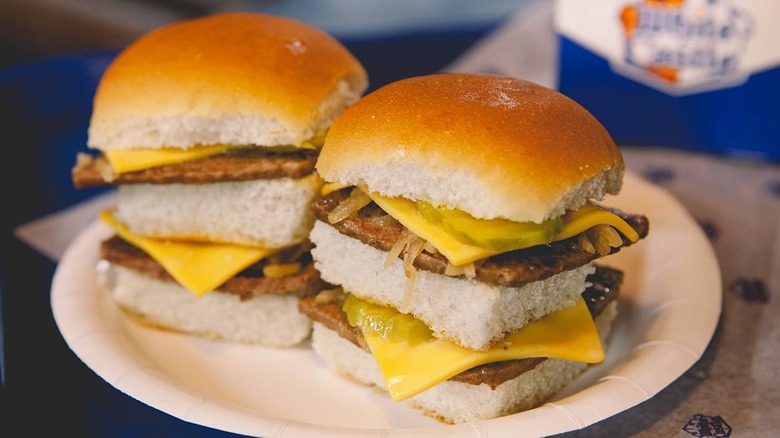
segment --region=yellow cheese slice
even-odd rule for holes
[[[431,244],[455,266],[459,266],[497,254],[496,252],[463,243],[454,238],[445,228],[438,224],[432,224],[422,217],[418,212],[417,204],[410,200],[398,197],[394,198],[386,197],[376,193],[368,193],[372,200],[383,210],[402,224],[413,233]]]
[[[115,172],[119,173],[123,173],[141,170],[168,164],[173,164],[197,159],[219,154],[238,146],[218,145],[212,146],[203,146],[187,149],[166,148],[160,149],[134,150],[116,150],[104,151],[104,155]]]
[[[420,393],[463,371],[483,364],[507,360],[542,357],[567,359],[587,363],[598,363],[604,360],[605,355],[601,340],[584,300],[580,299],[577,305],[553,313],[528,325],[506,338],[489,351],[473,351],[447,341],[436,339],[412,345],[405,341],[385,340],[376,333],[365,333],[364,337],[371,352],[378,364],[390,394],[395,401],[401,401]]]
[[[619,216],[592,204],[588,204],[575,211],[568,213],[565,218],[563,229],[554,237],[554,241],[561,240],[574,236],[594,226],[602,224],[610,225],[619,231],[632,242],[636,242],[639,238],[638,233],[624,220]]]
[[[311,141],[305,141],[300,145],[300,149],[315,150],[319,149],[320,148],[322,143],[321,141],[317,142],[317,140],[313,140]]]
[[[417,204],[410,200],[398,197],[392,198],[371,192],[367,193],[377,205],[415,234],[430,243],[454,265],[459,266],[501,253],[476,246],[463,243],[454,236],[441,224],[430,222],[419,214]],[[620,217],[594,205],[589,204],[566,215],[562,229],[551,241],[559,241],[577,235],[598,224],[606,224],[612,226],[622,233],[633,242],[637,241],[639,237],[636,231]]]
[[[247,267],[278,250],[230,244],[177,241],[165,239],[154,239],[141,236],[130,231],[128,227],[117,220],[109,209],[99,213],[99,218],[112,227],[120,237],[141,249],[160,264],[179,283],[194,294],[199,296],[211,291]]]
[[[336,183],[332,182],[330,183],[326,183],[322,186],[321,191],[322,196],[325,196],[331,193],[342,189],[350,186],[346,184]]]

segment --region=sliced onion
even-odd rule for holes
[[[435,254],[439,252],[433,245],[428,242],[425,242],[424,249],[424,250],[430,254]]]
[[[578,238],[578,246],[586,252],[593,255],[596,251],[591,241],[586,233],[581,233]]]
[[[340,287],[335,287],[337,288],[323,290],[315,296],[314,301],[319,304],[325,304],[329,303],[334,302],[340,299],[343,294],[343,289]]]
[[[403,297],[401,303],[400,311],[405,313],[408,312],[409,305],[410,305],[415,284],[417,272],[413,264],[418,255],[422,252],[425,242],[424,240],[416,236],[410,232],[410,238],[407,244],[403,260],[404,264],[404,271],[407,278]]]
[[[411,302],[413,292],[416,281],[417,272],[413,269],[407,273],[407,279],[404,291],[404,293],[399,310],[403,313],[408,313]]]
[[[475,263],[469,263],[465,265],[463,265],[465,277],[469,279],[474,279],[476,276],[476,268],[474,264]]]
[[[356,213],[371,202],[371,198],[361,190],[357,188],[353,188],[349,196],[331,211],[328,216],[329,223],[334,224],[339,222]]]
[[[395,261],[404,249],[408,243],[409,239],[412,235],[408,230],[404,230],[399,238],[390,250],[385,260],[384,264],[384,268],[390,267]]]
[[[447,266],[446,266],[444,274],[448,276],[457,276],[461,275],[465,272],[464,271],[462,266],[455,266],[448,262]]]
[[[374,225],[380,227],[387,227],[392,226],[397,223],[397,220],[391,216],[387,214],[377,216],[367,219]]]
[[[603,257],[609,254],[611,250],[608,240],[604,233],[602,231],[600,227],[593,227],[588,231],[589,237],[599,255]]]
[[[623,245],[623,240],[620,235],[613,227],[605,225],[605,233],[607,237],[608,242],[611,247],[615,248],[619,247]]]
[[[408,243],[406,252],[404,255],[404,268],[407,278],[415,269],[413,265],[414,261],[417,257],[422,251],[424,246],[425,241],[415,235]]]
[[[605,256],[610,254],[613,247],[620,247],[623,243],[622,239],[616,230],[608,225],[602,224],[593,227],[587,231],[588,238],[591,242],[600,256]]]
[[[86,166],[92,162],[92,156],[89,154],[81,152],[78,152],[76,158],[76,162],[75,167],[76,169],[80,169]]]
[[[467,278],[472,279],[476,277],[476,266],[473,262],[465,265],[459,266],[455,266],[448,262],[444,274],[448,276],[458,276],[463,275]]]
[[[110,163],[102,156],[95,160],[95,165],[99,173],[105,182],[112,182],[116,180],[118,176]]]

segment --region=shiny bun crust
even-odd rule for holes
[[[357,59],[339,42],[324,32],[296,20],[253,13],[223,13],[170,24],[144,35],[122,51],[105,72],[97,89],[89,131],[88,146],[104,150],[120,149],[172,147],[185,148],[200,144],[254,144],[264,146],[291,144],[296,146],[313,137],[324,133],[334,118],[365,91],[367,84],[366,72]]]
[[[348,184],[365,184],[369,190],[388,196],[398,196],[464,210],[479,218],[501,217],[517,221],[539,221],[562,214],[565,210],[581,206],[589,199],[601,199],[620,190],[624,168],[622,155],[606,130],[589,112],[572,100],[553,90],[519,79],[489,75],[445,73],[406,79],[384,86],[364,97],[342,114],[331,127],[317,165],[317,170],[326,181]]]

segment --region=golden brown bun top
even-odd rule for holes
[[[386,195],[420,199],[465,210],[478,217],[504,217],[516,220],[539,220],[582,204],[589,198],[601,199],[605,193],[617,193],[620,188],[624,165],[621,153],[604,127],[584,108],[561,93],[520,79],[487,75],[445,73],[406,79],[384,86],[364,97],[338,117],[328,134],[316,168],[326,181],[368,185],[369,189]]]
[[[108,129],[126,129],[126,119],[138,119],[196,117],[213,118],[231,116],[278,118],[283,122],[297,123],[303,126],[320,116],[315,111],[327,111],[317,107],[333,92],[338,82],[346,80],[360,95],[367,84],[366,72],[358,60],[338,41],[323,31],[293,19],[252,13],[223,13],[169,24],[142,36],[123,50],[109,67],[102,78],[95,96],[92,121],[99,133]]]

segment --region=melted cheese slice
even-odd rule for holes
[[[347,184],[336,183],[330,182],[332,183],[326,183],[322,186],[321,191],[321,195],[325,196],[331,193],[351,186]]]
[[[365,333],[364,337],[381,371],[390,394],[395,401],[401,401],[424,391],[461,372],[479,365],[506,360],[542,357],[567,359],[587,363],[598,363],[604,360],[605,355],[601,340],[584,300],[580,299],[577,305],[558,311],[528,325],[501,341],[489,351],[473,351],[447,341],[436,339],[412,345],[405,341],[385,340],[376,333]]]
[[[466,244],[461,242],[454,237],[443,227],[438,224],[433,224],[429,222],[418,213],[417,203],[404,198],[390,198],[374,193],[368,193],[372,200],[383,210],[402,224],[413,233],[431,244],[455,266],[459,266],[497,254],[497,252]]]
[[[413,201],[398,197],[392,198],[383,196],[377,193],[367,193],[380,208],[393,217],[415,234],[430,243],[454,265],[459,266],[498,254],[499,252],[463,243],[451,234],[444,226],[427,221],[418,211],[417,204]],[[552,241],[562,240],[577,235],[596,225],[605,224],[612,226],[622,233],[633,242],[639,239],[637,232],[619,216],[593,205],[588,204],[574,212],[568,214],[561,230]]]
[[[187,149],[173,148],[148,149],[116,150],[103,151],[103,154],[115,172],[120,174],[164,165],[184,162],[220,154],[232,149],[244,148],[253,146],[225,145],[199,146]],[[282,146],[264,147],[270,152],[293,152],[303,149],[315,150],[319,148],[316,142],[321,140],[303,141],[299,147],[291,146]]]
[[[146,169],[163,165],[180,163],[219,154],[231,149],[237,148],[237,146],[219,145],[212,146],[204,146],[187,149],[166,148],[160,149],[136,150],[115,150],[105,151],[104,155],[115,172],[120,173],[124,173]]]
[[[100,219],[112,227],[119,236],[142,250],[155,260],[179,283],[194,294],[199,296],[211,291],[244,269],[278,250],[230,244],[179,241],[147,238],[131,232],[127,226],[116,220],[110,210],[104,210],[99,215]]]
[[[610,225],[619,231],[632,242],[636,242],[639,238],[638,233],[623,219],[615,214],[591,204],[588,204],[575,211],[568,213],[565,218],[563,229],[554,237],[554,241],[566,239],[574,236],[594,226],[602,224]]]

